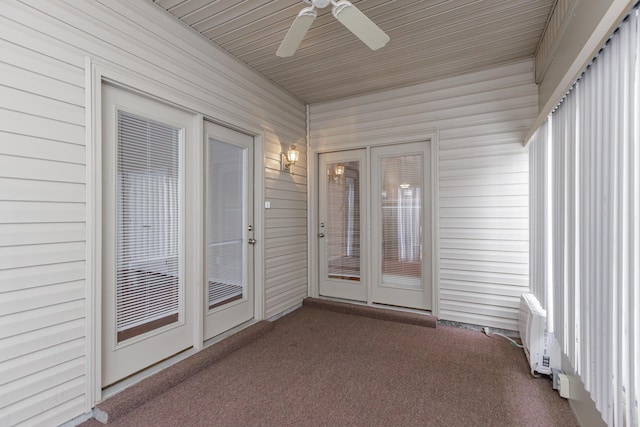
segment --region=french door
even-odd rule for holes
[[[253,138],[233,130],[205,121],[206,195],[206,245],[205,254],[206,276],[204,287],[205,314],[204,327],[204,338],[208,339],[253,318],[254,312],[253,261],[254,256],[253,213]]]
[[[319,258],[319,295],[352,300],[426,310],[430,310],[432,297],[431,272],[431,223],[430,142],[403,144],[319,154],[319,213],[318,236]]]
[[[366,223],[366,191],[365,180],[367,168],[365,150],[353,150],[341,152],[321,154],[319,158],[319,183],[320,205],[318,234],[320,265],[319,295],[362,301],[367,301],[367,278],[365,261],[368,253],[363,237]]]
[[[431,188],[429,184],[430,170],[430,155],[429,142],[414,143],[371,148],[372,177],[371,182],[371,218],[372,222],[371,243],[373,248],[372,289],[372,302],[426,310],[431,310],[432,291],[431,279]]]
[[[185,192],[185,160],[194,146],[186,142],[193,138],[194,118],[192,114],[145,97],[105,84],[103,88],[102,203],[103,207],[102,324],[102,387],[107,386],[192,346],[194,338],[193,299],[193,287],[187,285],[195,279],[185,265],[186,234],[184,219],[193,200]]]

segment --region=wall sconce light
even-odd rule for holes
[[[330,164],[328,168],[327,167],[327,172],[330,183],[332,181],[337,183],[341,177],[342,176],[344,175],[345,171],[344,165],[338,164],[331,166]]]
[[[281,153],[281,171],[289,171],[293,176],[294,172],[294,167],[295,163],[299,160],[299,151],[297,150],[295,145],[291,145],[287,153]]]

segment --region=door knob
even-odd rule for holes
[[[248,243],[252,245],[256,243],[256,239],[253,238],[249,238],[248,241]]]

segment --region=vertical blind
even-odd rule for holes
[[[180,286],[181,268],[179,259],[180,241],[180,150],[181,130],[177,128],[123,111],[117,111],[117,181],[116,207],[117,211],[116,298],[116,314],[117,332],[121,332],[166,318],[176,318],[180,304]]]
[[[640,33],[638,26],[638,11],[634,9],[531,141],[531,247],[532,290],[553,316],[553,331],[564,353],[581,379],[607,424],[617,426],[639,426],[640,361]]]

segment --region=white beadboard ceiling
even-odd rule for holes
[[[289,58],[278,58],[275,53],[297,13],[308,4],[300,0],[150,0],[176,17],[184,23],[305,102],[311,104],[386,89],[415,84],[498,65],[533,56],[556,0],[351,0],[392,38],[389,44],[378,51],[371,51],[332,16],[330,7],[321,10],[295,55]]]

